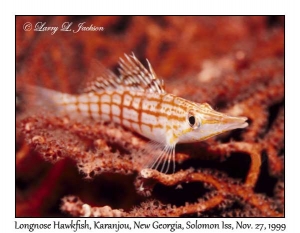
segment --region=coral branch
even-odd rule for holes
[[[260,171],[261,162],[261,158],[260,153],[261,153],[261,149],[260,145],[251,143],[253,144],[242,142],[234,142],[236,143],[231,143],[216,145],[209,148],[209,151],[213,153],[217,151],[218,153],[222,155],[223,154],[227,155],[233,152],[241,152],[246,153],[250,156],[251,160],[250,168],[249,169],[245,183],[251,187],[254,187],[257,181]]]
[[[193,172],[193,170],[183,171],[177,173],[172,175],[166,175],[154,170],[145,169],[141,171],[141,175],[145,178],[152,178],[157,180],[165,185],[172,185],[177,184],[180,182],[202,182],[207,183],[214,186],[223,197],[225,198],[226,195],[233,195],[241,198],[245,202],[247,202],[257,208],[261,212],[262,216],[274,216],[278,217],[283,215],[275,210],[274,209],[274,205],[271,201],[264,198],[259,195],[255,195],[252,189],[246,185],[236,185],[233,181],[224,179],[220,180],[220,179],[205,172]],[[212,201],[208,203],[215,204],[219,204],[220,196],[219,196]],[[210,207],[207,202],[205,206]],[[192,207],[195,208],[195,206]]]
[[[98,207],[92,207],[88,204],[84,204],[80,199],[74,196],[67,196],[62,199],[63,203],[61,207],[62,211],[66,212],[72,215],[72,216],[91,217],[124,217],[125,213],[121,210],[114,210],[109,207],[110,206]]]

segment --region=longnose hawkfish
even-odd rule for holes
[[[160,171],[166,173],[169,169],[170,163],[173,163],[173,173],[175,170],[175,145],[179,143],[188,143],[201,141],[230,130],[248,127],[247,117],[233,117],[216,111],[207,103],[196,103],[165,92],[162,80],[158,79],[151,65],[147,59],[149,70],[145,68],[139,60],[132,54],[131,56],[125,55],[124,59],[120,58],[119,65],[119,76],[108,70],[104,69],[100,77],[96,78],[86,89],[83,94],[73,95],[59,92],[43,88],[38,88],[41,95],[41,100],[46,99],[59,110],[64,111],[71,115],[78,114],[100,120],[114,122],[123,126],[151,140],[148,147],[148,154],[151,158],[147,167],[157,170],[160,166]]]

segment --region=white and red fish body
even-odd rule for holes
[[[157,168],[160,162],[164,159],[163,171],[167,160],[166,172],[169,168],[170,162],[174,160],[175,152],[175,145],[178,143],[187,143],[201,141],[229,130],[247,127],[246,117],[232,117],[214,110],[206,103],[200,104],[166,93],[163,86],[163,82],[157,78],[150,64],[150,72],[140,63],[134,55],[130,56],[125,55],[126,60],[120,60],[120,75],[119,77],[108,71],[103,71],[103,75],[89,85],[85,92],[79,95],[73,95],[40,88],[39,91],[44,97],[40,99],[46,99],[59,110],[71,114],[78,114],[84,116],[90,117],[96,120],[111,121],[117,123],[150,139],[156,147],[152,151],[156,159],[152,164],[151,168]],[[160,153],[155,152],[157,148],[161,148]]]

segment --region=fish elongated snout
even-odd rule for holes
[[[240,128],[244,128],[248,126],[247,117],[239,117],[229,116],[225,114],[212,110],[202,118],[202,121],[204,128],[210,129],[212,134],[219,134],[227,131],[236,129]]]
[[[246,117],[236,117],[226,116],[221,120],[221,124],[228,127],[229,128],[225,130],[230,130],[240,128],[244,128],[248,126],[249,125],[248,122],[245,122],[249,119]]]

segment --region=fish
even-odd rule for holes
[[[119,76],[105,68],[101,69],[101,74],[87,85],[81,94],[69,94],[41,87],[32,87],[39,97],[38,100],[40,106],[47,106],[55,111],[64,112],[72,116],[77,115],[91,118],[97,121],[114,122],[151,140],[144,149],[145,156],[150,156],[145,167],[158,170],[160,166],[160,172],[167,173],[172,165],[173,169],[172,172],[175,173],[175,145],[182,143],[190,143],[202,141],[228,131],[240,128],[244,128],[248,126],[247,117],[235,116],[230,116],[215,110],[207,103],[197,103],[166,92],[163,80],[157,77],[149,61],[147,59],[148,69],[133,55],[124,54],[124,58],[120,58],[119,63]]]

